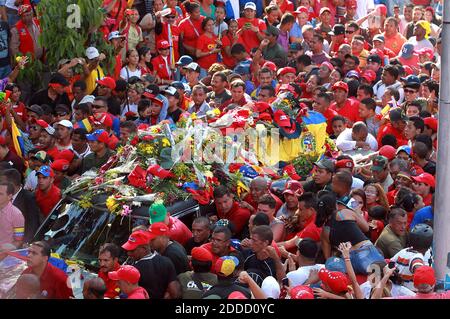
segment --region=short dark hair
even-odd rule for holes
[[[81,89],[83,91],[85,91],[87,88],[86,82],[81,80],[76,81],[73,85],[73,88],[77,87]]]
[[[133,132],[137,132],[137,127],[135,122],[131,121],[123,121],[125,122],[120,123],[120,128],[123,129],[121,128],[126,128]]]
[[[287,24],[292,22],[293,23],[295,22],[295,18],[291,13],[287,12],[281,17],[280,25],[281,24],[282,25]]]
[[[20,173],[17,169],[13,168],[9,168],[0,173],[0,176],[2,176],[6,177],[7,181],[11,184],[15,186],[20,186],[22,182],[22,177]]]
[[[353,179],[352,174],[346,171],[338,171],[334,176],[338,181],[344,185],[347,189],[351,189],[352,183],[353,183]]]
[[[312,64],[312,60],[310,56],[305,54],[301,55],[297,58],[297,63],[302,64],[306,67],[307,66],[311,65]]]
[[[341,115],[337,115],[333,117],[331,121],[331,123],[333,123],[337,121],[341,121],[345,123],[346,123],[346,119],[342,116]]]
[[[37,241],[30,244],[32,245],[40,247],[42,251],[41,253],[43,256],[47,256],[49,259],[51,255],[51,249],[49,244],[45,241]]]
[[[106,243],[102,245],[99,250],[99,254],[102,254],[106,252],[109,252],[112,258],[119,258],[120,256],[120,249],[116,244],[112,243]]]
[[[91,108],[88,103],[80,103],[74,106],[74,110],[78,110],[80,111],[84,114],[90,115],[91,113]]]
[[[9,182],[0,182],[0,186],[4,186],[6,187],[6,191],[8,195],[14,195],[15,188],[14,188],[13,184],[8,181]]]
[[[213,234],[222,233],[226,234],[225,235],[225,239],[228,240],[231,238],[232,234],[229,228],[225,226],[216,226],[213,231]]]
[[[317,244],[313,239],[309,238],[304,238],[298,243],[297,248],[300,255],[308,259],[314,260],[317,256],[319,249]]]
[[[421,117],[417,116],[411,116],[413,117],[409,117],[408,121],[413,122],[413,124],[415,128],[420,130],[422,134],[423,130],[424,132],[425,125],[424,121]]]
[[[325,92],[320,92],[317,96],[318,98],[322,98],[328,102],[326,103],[331,103],[332,99],[332,98],[329,93]]]
[[[226,195],[233,196],[232,192],[225,186],[221,185],[217,187],[216,187],[213,192],[213,197],[216,198],[220,198]]]
[[[95,284],[89,284],[88,288],[88,292],[93,295],[97,298],[102,299],[104,299],[104,294],[106,293],[107,289],[106,285],[102,278],[98,277],[94,277],[94,278],[89,279],[84,283],[95,282]]]
[[[368,212],[368,215],[372,218],[376,220],[379,220],[384,221],[388,212],[386,208],[384,206],[378,205],[377,206],[371,207]]]
[[[403,217],[408,214],[407,213],[404,209],[397,207],[396,207],[392,209],[391,210],[388,215],[388,221],[390,222],[394,220],[395,218],[399,217]]]
[[[399,101],[400,97],[400,93],[399,92],[396,88],[390,87],[389,87],[385,89],[387,90],[385,91],[389,91],[392,96],[393,96],[396,101]]]
[[[313,209],[317,210],[317,195],[311,192],[306,192],[304,193],[298,197],[298,202],[303,202],[306,209],[307,208],[315,208]]]
[[[193,258],[191,261],[192,268],[195,273],[209,273],[212,265],[212,261],[200,261]]]
[[[241,53],[245,53],[246,51],[246,50],[243,44],[239,43],[234,44],[231,48],[231,55],[239,54]]]
[[[102,96],[99,96],[95,97],[94,101],[99,101],[103,102],[105,106],[108,106],[108,101],[106,97]]]
[[[151,101],[148,99],[140,99],[138,103],[138,111],[139,113],[143,112],[148,108],[151,106]]]
[[[391,134],[387,134],[383,136],[381,140],[381,146],[387,145],[394,146],[392,147],[397,148],[397,140],[395,136]]]
[[[375,111],[376,109],[376,101],[372,98],[366,98],[361,101],[362,102],[360,103],[365,105],[367,109]]]
[[[253,225],[256,226],[260,226],[264,225],[268,226],[270,225],[270,221],[268,216],[266,214],[262,213],[256,213],[253,219]]]
[[[399,75],[399,71],[397,67],[393,65],[389,64],[384,67],[384,71],[389,73],[392,76],[397,79]]]
[[[264,226],[258,226],[254,227],[252,231],[252,235],[256,235],[260,238],[259,239],[263,241],[267,241],[269,246],[272,243],[273,239],[273,233],[270,226],[262,225]]]
[[[372,98],[374,94],[372,86],[368,84],[360,84],[358,88],[358,90],[361,90],[365,92],[363,93],[370,95]]]
[[[271,209],[275,209],[276,205],[276,201],[275,200],[270,194],[265,194],[267,195],[263,195],[258,201],[258,204],[261,204],[269,206]]]
[[[87,131],[83,128],[76,128],[75,130],[74,128],[73,135],[78,135],[80,136],[82,140],[87,140],[86,134],[87,136]]]
[[[425,143],[416,141],[414,144],[413,149],[412,149],[414,154],[419,158],[422,159],[426,159],[428,154],[428,149]]]
[[[212,77],[218,77],[220,78],[222,82],[228,82],[227,76],[226,76],[224,72],[220,71],[218,71],[214,73]]]
[[[215,21],[210,17],[205,17],[202,22],[201,25],[202,30],[205,30],[206,24],[210,21]]]
[[[269,91],[269,93],[270,97],[274,97],[275,95],[275,88],[274,90],[273,86],[269,85],[264,85],[266,86],[262,86],[260,89],[261,92],[261,90],[265,90]]]
[[[195,218],[193,222],[191,223],[196,224],[203,224],[207,226],[209,229],[210,225],[210,222],[208,218],[204,216],[200,216],[200,217]]]

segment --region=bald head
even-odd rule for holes
[[[33,299],[41,297],[41,289],[39,277],[33,274],[22,274],[18,279],[15,286],[15,291],[16,299]]]
[[[97,277],[88,280],[84,282],[83,291],[83,295],[84,299],[104,299],[104,293],[105,295],[107,289],[105,284],[103,280],[101,278]]]
[[[353,140],[358,141],[365,142],[367,138],[368,134],[368,130],[367,125],[363,122],[360,121],[355,123],[354,124],[352,128],[352,136]]]
[[[266,188],[268,187],[268,183],[265,177],[258,176],[251,181],[250,186],[251,187],[262,188]]]
[[[256,201],[263,196],[263,195],[268,194],[268,182],[264,177],[258,176],[251,181],[250,186],[250,192],[252,196],[252,198]]]

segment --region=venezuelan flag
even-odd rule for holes
[[[77,126],[74,128],[82,128],[86,130],[89,134],[92,130],[92,128],[91,124],[88,119],[84,119],[82,120],[77,122],[75,126]]]
[[[11,124],[11,131],[13,143],[16,153],[19,157],[23,157],[25,154],[24,142],[23,137],[21,132],[18,128],[13,118]]]

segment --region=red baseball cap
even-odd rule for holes
[[[435,132],[437,132],[438,126],[438,120],[436,118],[432,117],[426,117],[428,118],[424,118],[424,122],[426,126],[427,126]]]
[[[122,265],[117,271],[113,271],[108,273],[108,277],[112,280],[116,281],[121,280],[128,282],[132,284],[137,284],[139,281],[140,277],[140,273],[138,269],[133,266],[129,265]]]
[[[287,182],[285,188],[283,192],[283,196],[285,194],[288,194],[300,196],[303,192],[303,187],[301,183],[295,180],[291,180]]]
[[[349,8],[357,8],[357,1],[355,0],[348,0],[346,5],[348,9]]]
[[[295,68],[291,67],[286,67],[279,69],[277,73],[277,77],[280,76],[282,76],[286,74],[291,73],[296,74],[297,72]]]
[[[213,257],[213,256],[211,252],[206,249],[202,247],[194,247],[191,252],[192,259],[194,259],[201,262],[206,262],[211,261],[212,263]]]
[[[348,168],[353,170],[354,166],[354,164],[353,160],[349,159],[343,159],[336,162],[335,166],[336,170],[338,168]]]
[[[341,89],[346,91],[347,93],[348,91],[348,87],[347,83],[346,83],[342,81],[339,81],[335,83],[332,87],[332,91],[336,90],[337,89]]]
[[[308,286],[300,285],[292,288],[290,292],[291,299],[314,299],[314,295],[313,290]]]
[[[372,83],[376,78],[376,73],[372,70],[365,70],[361,76],[361,77],[365,79],[370,83]]]
[[[381,4],[380,4],[376,6],[375,9],[376,10],[380,13],[380,15],[386,16],[387,14],[387,7],[385,5]]]
[[[436,282],[435,273],[433,268],[429,266],[421,266],[415,271],[413,279],[414,285],[416,288],[420,285],[425,284],[432,286],[436,284]]]
[[[93,123],[99,125],[104,125],[107,127],[111,128],[113,124],[113,120],[111,116],[107,113],[94,113],[93,118]]]
[[[262,68],[267,68],[271,70],[272,72],[276,72],[277,71],[277,67],[274,63],[270,61],[266,61],[263,66]]]
[[[102,79],[98,80],[97,81],[98,84],[109,88],[113,90],[115,89],[116,85],[116,83],[114,79],[110,77],[103,77]]]
[[[379,150],[379,155],[381,155],[385,157],[390,161],[393,160],[396,155],[397,151],[393,146],[389,145],[383,145]]]
[[[428,173],[423,173],[417,176],[412,176],[412,179],[417,182],[419,183],[423,183],[433,188],[435,188],[435,180],[434,176]]]
[[[128,251],[131,251],[135,249],[139,246],[148,244],[150,240],[150,236],[148,231],[140,230],[133,232],[129,237],[128,241],[124,244],[123,243],[122,248]]]
[[[160,236],[169,236],[169,229],[167,225],[162,222],[158,222],[151,224],[151,225],[148,230],[149,235],[149,239],[150,241]]]
[[[340,293],[348,291],[348,287],[349,283],[347,276],[344,273],[336,271],[330,271],[324,268],[322,268],[319,272],[319,276],[320,280],[324,283],[335,293]]]
[[[277,110],[274,114],[274,120],[278,126],[283,127],[289,127],[291,126],[291,122],[289,117],[285,114],[285,112],[281,110]]]
[[[67,149],[59,152],[55,159],[55,161],[58,160],[65,160],[70,163],[71,162],[72,162],[75,156],[75,154],[72,150],[68,149]]]
[[[302,13],[306,13],[309,14],[308,8],[307,8],[304,6],[300,6],[292,13],[295,15]]]
[[[170,43],[166,40],[160,40],[158,43],[157,48],[160,49],[165,49],[170,48]]]
[[[57,159],[59,160],[55,160],[50,166],[54,171],[57,171],[64,172],[68,170],[70,164],[67,160],[63,159]]]
[[[228,297],[227,299],[248,299],[242,292],[238,291],[233,291]]]

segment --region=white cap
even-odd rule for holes
[[[66,120],[62,120],[60,121],[55,124],[60,125],[61,125],[67,128],[73,129],[73,125],[70,121]]]
[[[256,4],[252,2],[247,2],[244,7],[244,11],[246,9],[251,9],[255,11],[256,11]]]
[[[177,92],[176,88],[175,88],[171,86],[168,87],[163,91],[173,96],[173,94],[174,96]]]
[[[120,38],[125,38],[125,36],[120,34],[120,32],[118,31],[114,31],[110,33],[108,37],[108,41],[112,41],[110,40]]]
[[[303,285],[309,277],[310,273],[309,270],[308,270],[301,267],[300,268],[294,271],[287,273],[287,277],[290,281],[291,286],[294,287],[299,285]]]
[[[96,58],[100,56],[99,51],[94,47],[90,47],[86,49],[86,54],[87,58],[91,60]]]
[[[199,64],[198,64],[195,62],[191,62],[191,63],[183,67],[183,68],[193,70],[197,72],[200,72],[200,68]]]
[[[279,298],[281,291],[280,286],[275,278],[271,276],[267,276],[262,283],[261,288],[267,297],[268,298],[279,299]]]
[[[93,102],[95,98],[95,96],[91,95],[87,95],[85,96],[84,96],[80,102],[79,103],[79,104],[84,103],[93,103]]]

